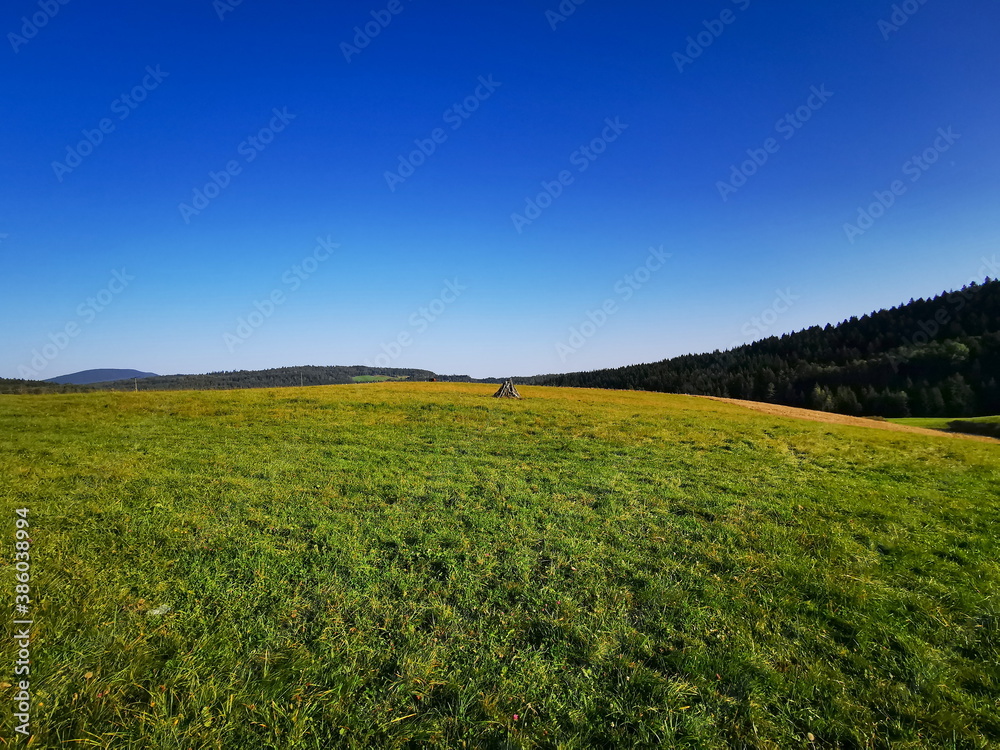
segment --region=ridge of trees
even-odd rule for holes
[[[727,351],[681,356],[656,362],[585,372],[543,375],[517,379],[518,383],[556,386],[640,390],[745,399],[861,416],[904,417],[968,417],[1000,414],[1000,281],[987,278],[983,284],[971,283],[961,289],[849,319],[837,325],[815,326],[794,333],[771,337]]]
[[[354,376],[382,376],[413,381],[471,382],[472,378],[462,375],[443,376],[424,369],[402,368],[382,368],[357,365],[353,366],[311,366],[289,367],[258,370],[220,371],[202,374],[182,374],[139,378],[137,384],[133,378],[85,385],[61,385],[48,382],[0,378],[0,394],[7,393],[41,394],[46,393],[73,393],[106,390],[118,391],[179,390],[225,390],[249,388],[275,388],[355,383]]]
[[[381,376],[406,379],[412,381],[425,381],[443,378],[428,370],[403,368],[380,368],[357,365],[353,366],[310,366],[288,367],[251,371],[246,370],[213,372],[204,374],[159,376],[138,380],[138,390],[201,390],[257,388],[273,388],[343,384],[355,383],[354,376]],[[96,384],[95,388],[103,390],[131,390],[136,386],[132,379]]]

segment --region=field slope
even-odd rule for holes
[[[13,540],[15,508],[30,509],[34,630],[32,675],[34,746],[226,748],[985,748],[1000,745],[1000,445],[797,420],[707,399],[646,393],[522,387],[524,402],[494,401],[490,384],[372,383],[261,391],[50,394],[0,397],[0,490],[4,535]],[[5,666],[16,660],[9,638],[0,651]],[[4,585],[13,591],[10,555],[6,555]],[[11,738],[7,703],[2,737]]]

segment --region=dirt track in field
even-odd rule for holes
[[[951,432],[896,424],[877,420],[766,403],[717,397],[704,397],[714,400],[737,405],[770,415],[795,418],[825,423],[846,425],[893,431],[915,433],[937,436],[943,436],[998,444],[1000,441],[990,437]]]

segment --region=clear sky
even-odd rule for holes
[[[0,13],[0,88],[4,105],[0,143],[0,376],[46,378],[87,368],[120,367],[172,374],[316,364],[380,364],[478,376],[526,375],[631,364],[733,345],[927,296],[1000,271],[983,264],[1000,254],[999,5],[991,0],[796,3],[731,0],[679,2],[371,0],[324,3],[301,0],[9,1]]]

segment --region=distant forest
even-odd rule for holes
[[[37,381],[18,379],[8,379],[0,378],[0,394],[21,394],[76,393],[93,391],[93,388],[88,386],[67,385]]]
[[[138,390],[197,390],[288,387],[345,384],[355,383],[354,378],[362,376],[378,376],[416,381],[426,381],[469,380],[464,376],[441,376],[427,370],[399,368],[379,368],[360,366],[301,366],[252,371],[215,372],[202,375],[176,375],[152,377],[138,380]],[[104,390],[131,390],[136,386],[132,379],[98,384],[94,388]]]
[[[443,381],[470,382],[469,376],[442,376],[426,370],[399,368],[381,368],[362,366],[302,366],[253,371],[224,371],[194,375],[171,375],[113,381],[82,386],[53,384],[49,382],[0,379],[0,393],[70,393],[103,390],[125,391],[180,390],[222,390],[252,388],[270,388],[346,384],[354,383],[355,376],[370,376],[421,381]]]
[[[968,417],[1000,414],[1000,281],[987,278],[983,284],[970,284],[957,291],[852,318],[836,326],[815,326],[802,331],[769,338],[725,352],[683,356],[654,363],[578,373],[548,375],[516,379],[520,384],[656,391],[753,400],[853,415],[893,417]]]

